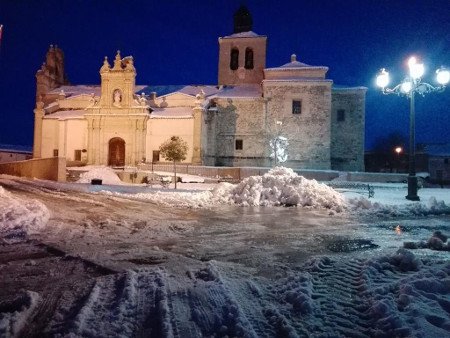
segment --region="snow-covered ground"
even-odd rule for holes
[[[84,183],[60,183],[0,176],[0,336],[24,336],[132,337],[136,336],[189,337],[217,336],[268,337],[337,336],[354,337],[444,337],[450,333],[450,254],[445,234],[450,235],[450,192],[446,189],[420,189],[421,201],[412,203],[405,199],[406,185],[376,185],[374,199],[355,192],[339,192],[317,182],[305,179],[284,168],[278,168],[261,177],[248,178],[236,185],[222,184],[180,183],[177,190],[120,184],[109,173],[97,172],[92,178],[108,179],[110,184],[95,186]]]

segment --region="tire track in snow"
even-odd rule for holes
[[[128,337],[143,336],[160,336],[165,330],[164,325],[167,321],[160,305],[164,303],[164,285],[160,284],[161,273],[157,271],[145,271],[131,271],[98,278],[88,297],[80,304],[74,304],[80,308],[74,318],[67,317],[61,321],[72,324],[60,326],[63,332],[52,332],[52,334],[68,335],[72,334],[85,337],[101,337],[124,336]],[[161,335],[170,337],[170,333]]]

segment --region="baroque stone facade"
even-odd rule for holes
[[[228,166],[270,166],[276,164],[281,150],[272,145],[282,139],[288,144],[283,151],[288,154],[284,165],[295,168],[363,171],[365,97],[366,87],[337,87],[326,75],[328,68],[323,66],[312,66],[299,62],[293,54],[289,62],[279,67],[266,68],[267,37],[252,32],[252,19],[247,9],[242,6],[235,15],[235,28],[233,34],[219,38],[218,85],[190,86],[139,86],[135,84],[136,71],[132,57],[122,58],[118,52],[111,67],[106,58],[100,70],[101,86],[67,86],[62,51],[51,46],[44,66],[37,74],[37,100],[35,115],[34,157],[64,156],[69,161],[117,166],[134,165],[142,161],[151,162],[165,161],[159,155],[159,145],[173,135],[181,136],[188,144],[189,150],[186,162],[209,165]]]

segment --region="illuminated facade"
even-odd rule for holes
[[[286,166],[296,168],[329,169],[363,171],[365,98],[366,87],[336,87],[331,79],[326,79],[327,67],[308,65],[298,61],[293,54],[289,62],[279,67],[266,68],[266,55],[267,37],[253,33],[250,13],[243,7],[234,15],[234,34],[219,38],[218,85],[190,86],[140,86],[135,84],[136,71],[132,57],[122,58],[118,52],[111,66],[106,57],[100,71],[101,86],[69,86],[64,72],[63,51],[51,46],[44,64],[37,74],[37,100],[35,115],[34,157],[64,156],[69,162],[118,166],[164,161],[159,155],[159,145],[173,135],[181,136],[188,144],[189,150],[186,162],[197,164],[227,166],[269,166],[275,164],[271,156],[270,141],[279,136],[288,139]]]

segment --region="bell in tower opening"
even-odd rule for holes
[[[238,33],[251,31],[252,29],[252,19],[251,15],[249,11],[245,6],[241,6],[236,12],[234,15],[234,32],[232,33]]]

